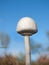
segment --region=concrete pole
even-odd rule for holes
[[[29,36],[24,36],[25,45],[26,57],[26,65],[31,65],[31,56],[30,45],[30,41]]]

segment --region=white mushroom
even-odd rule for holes
[[[25,34],[30,35],[31,35],[37,32],[37,27],[33,19],[29,17],[23,17],[23,18],[19,20],[17,27],[17,29],[16,29],[18,33],[22,34],[23,35],[27,35]]]
[[[24,17],[20,19],[17,25],[16,31],[20,34],[24,36],[25,43],[26,55],[26,65],[31,65],[31,57],[30,46],[30,42],[29,44],[30,40],[29,42],[29,36],[37,32],[37,26],[33,19],[29,17]]]

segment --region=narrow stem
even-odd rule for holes
[[[25,36],[24,38],[25,42],[25,46],[26,52],[26,65],[31,65],[31,57],[30,46],[30,41],[29,36]]]

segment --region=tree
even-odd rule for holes
[[[46,32],[48,38],[49,40],[49,31]]]
[[[40,56],[37,62],[38,62],[38,65],[49,65],[49,58],[46,56],[42,57],[44,56]]]
[[[4,33],[0,33],[0,39],[2,48],[7,48],[9,43],[9,41],[10,39],[8,34]]]
[[[31,39],[30,40],[31,42],[30,43],[31,53],[39,53],[39,49],[42,47],[40,43],[35,42],[35,40]]]
[[[0,48],[1,48],[5,49],[4,53],[6,54],[6,49],[8,48],[10,37],[9,39],[9,35],[3,32],[4,33],[0,33]]]
[[[20,52],[17,57],[20,62],[22,61],[25,62],[25,54],[24,54]]]
[[[0,65],[19,65],[17,58],[13,56],[9,55],[4,55],[6,56],[0,57]]]

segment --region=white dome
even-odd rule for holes
[[[17,27],[16,31],[19,33],[24,35],[24,33],[27,34],[25,33],[29,34],[33,34],[37,32],[37,27],[33,19],[29,17],[24,17],[20,19],[17,25]]]

